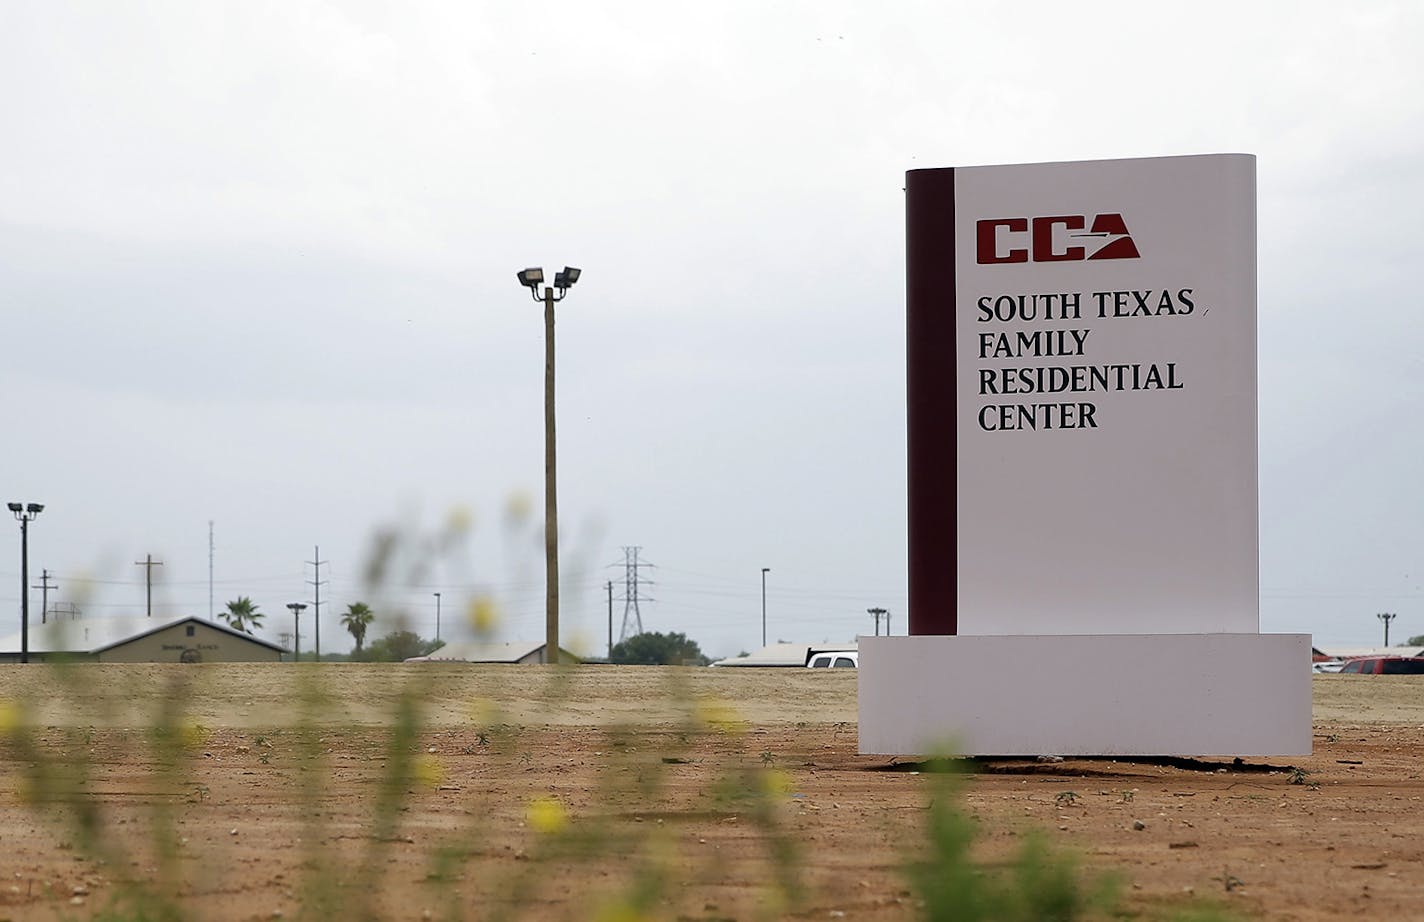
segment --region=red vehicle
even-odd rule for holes
[[[1341,668],[1339,674],[1424,675],[1424,657],[1381,656],[1379,657],[1366,657],[1349,660]]]

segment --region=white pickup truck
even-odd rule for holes
[[[806,664],[807,668],[858,668],[858,651],[827,651],[825,652],[814,652],[809,656]]]

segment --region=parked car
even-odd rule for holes
[[[807,662],[807,668],[858,668],[858,651],[836,651],[813,654]]]
[[[1348,661],[1339,669],[1341,674],[1424,675],[1424,657],[1381,656],[1357,658]]]

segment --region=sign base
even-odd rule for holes
[[[859,638],[859,751],[863,754],[1001,756],[1297,756],[1311,754],[1311,637],[1307,634],[1109,634],[1101,635],[919,636]]]

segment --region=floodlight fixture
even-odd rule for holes
[[[581,274],[581,269],[572,267],[565,267],[562,271],[556,274],[555,279],[555,287],[561,290],[565,290],[574,285],[578,280]]]
[[[534,289],[544,281],[542,267],[532,267],[521,271],[516,274],[522,286]]]
[[[37,514],[43,511],[45,505],[37,503],[27,503],[27,512],[33,514]]]
[[[7,504],[7,508],[13,513],[21,513],[23,509],[22,503],[11,502]]]

